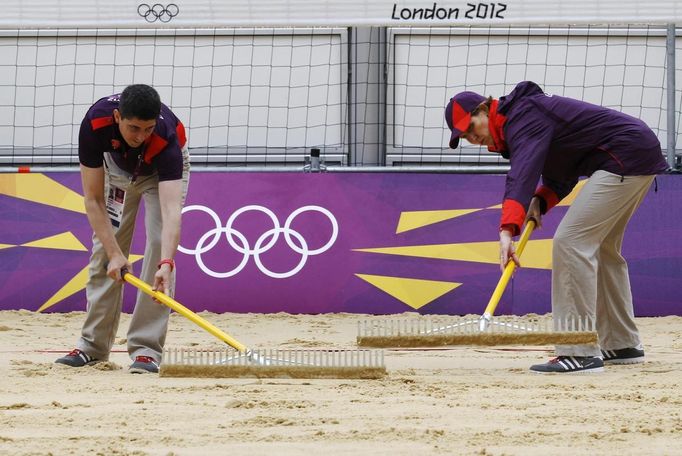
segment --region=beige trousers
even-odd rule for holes
[[[620,176],[601,170],[594,173],[588,180],[561,222],[555,234],[553,244],[552,299],[552,310],[555,321],[567,318],[588,316],[596,319],[599,345],[558,345],[555,352],[559,356],[601,356],[600,349],[612,350],[638,346],[641,342],[634,320],[633,304],[627,264],[620,253],[625,229],[631,217],[645,196],[655,176]]]
[[[161,242],[162,220],[158,189],[159,183],[157,174],[149,176],[139,176],[135,183],[130,182],[130,174],[120,169],[111,158],[109,154],[105,154],[105,198],[110,184],[125,190],[126,194],[120,226],[114,228],[116,239],[124,255],[129,256],[137,214],[140,204],[144,200],[146,242],[140,279],[152,285],[161,253]],[[87,308],[87,315],[77,347],[96,359],[107,360],[118,329],[123,297],[123,286],[108,277],[106,273],[106,265],[108,258],[98,238],[93,235],[93,246],[89,266],[89,278],[86,286]],[[127,335],[127,346],[129,355],[133,359],[137,356],[150,356],[159,362],[165,340],[170,310],[165,306],[155,302],[147,295],[138,290],[137,298]],[[183,204],[186,196],[189,180],[189,156],[186,147],[183,151]]]

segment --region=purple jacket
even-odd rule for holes
[[[597,170],[604,170],[621,176],[644,175],[653,175],[664,172],[667,168],[658,139],[651,129],[641,120],[618,111],[569,98],[545,94],[536,83],[525,81],[518,84],[510,94],[500,98],[497,112],[506,118],[503,128],[504,139],[507,145],[511,167],[507,175],[501,225],[514,225],[514,234],[518,234],[531,199],[536,194],[536,188],[541,176],[543,185],[537,192],[545,201],[544,213],[571,192],[581,176],[589,176]]]

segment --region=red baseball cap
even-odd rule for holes
[[[451,131],[451,137],[449,143],[449,147],[453,149],[457,148],[460,135],[468,129],[471,121],[471,114],[481,103],[485,102],[486,98],[476,93],[469,91],[463,91],[451,98],[445,109],[445,119],[448,126]]]

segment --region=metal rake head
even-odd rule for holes
[[[436,320],[429,317],[418,319],[401,319],[367,320],[358,322],[358,345],[368,347],[406,347],[460,345],[535,345],[558,344],[591,344],[597,341],[595,321],[593,317],[573,317],[555,321],[548,317],[499,317],[462,318],[454,317],[447,319],[440,317]]]
[[[189,377],[247,377],[270,378],[358,378],[367,379],[380,378],[386,375],[383,350],[285,350],[279,349],[238,351],[228,348],[213,349],[183,348],[169,348],[164,350],[160,372],[160,376]]]

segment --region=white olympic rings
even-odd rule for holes
[[[194,249],[183,248],[180,244],[177,249],[183,253],[195,256],[197,264],[204,273],[215,278],[224,278],[231,277],[239,273],[246,265],[250,257],[253,256],[255,264],[262,273],[270,277],[279,279],[291,277],[299,272],[305,265],[309,256],[317,255],[326,252],[335,242],[338,235],[338,222],[332,213],[323,207],[311,205],[302,207],[292,212],[285,221],[284,226],[280,226],[277,216],[268,208],[257,205],[250,205],[240,208],[231,215],[223,227],[218,215],[211,209],[202,205],[191,205],[183,208],[182,213],[193,211],[199,211],[204,212],[210,216],[215,224],[215,228],[209,230],[200,237]],[[328,241],[322,246],[316,249],[310,249],[306,240],[299,232],[291,228],[291,224],[298,215],[309,211],[320,212],[328,218],[332,226],[332,232]],[[215,272],[204,263],[202,255],[215,247],[221,237],[222,232],[231,248],[244,256],[236,267],[226,272]],[[274,272],[267,268],[263,263],[260,256],[272,248],[279,239],[281,233],[289,248],[301,256],[297,265],[287,272]],[[245,235],[233,227],[235,220],[242,214],[251,211],[263,212],[270,218],[274,227],[264,232],[256,241],[252,249]]]

